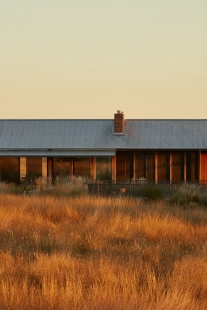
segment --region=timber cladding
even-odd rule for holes
[[[139,151],[135,150],[133,151],[117,151],[116,156],[116,180],[122,180],[141,179],[163,181],[167,180],[172,181],[178,181],[182,180],[186,181],[194,181],[199,179],[199,173],[198,169],[199,165],[199,151],[169,151],[168,150],[159,152],[160,151]],[[200,180],[207,180],[207,153],[201,153],[200,168],[201,166],[201,176]]]
[[[200,180],[206,180],[207,178],[207,161],[206,163],[207,159],[207,152],[201,152],[200,157]]]

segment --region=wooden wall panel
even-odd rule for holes
[[[9,182],[13,182],[18,183],[20,180],[20,158],[18,157],[0,157],[0,173],[1,181]]]
[[[72,156],[70,159],[70,176],[72,177],[74,174],[74,159]]]
[[[95,181],[96,179],[96,159],[95,157],[91,157],[90,160],[90,177],[92,181]]]
[[[116,179],[119,180],[129,180],[133,179],[134,175],[134,152],[128,151],[124,152],[118,151],[116,154]]]
[[[157,165],[156,172],[156,180],[166,180],[167,178],[167,157],[166,153],[157,153],[156,157],[157,157],[156,161]]]
[[[201,182],[203,180],[207,180],[207,152],[201,152],[200,155],[200,178]]]
[[[116,181],[116,157],[112,157],[112,180],[115,181]]]
[[[133,152],[133,178],[135,181],[136,177],[136,152]]]
[[[28,180],[33,180],[37,178],[42,177],[42,157],[27,157],[26,162],[26,175]]]
[[[116,157],[116,179],[119,180],[126,180],[126,160],[125,153],[123,152],[117,152]]]
[[[179,153],[171,153],[171,167],[170,165],[171,173],[171,180],[181,180],[184,178],[181,178],[181,154]]]

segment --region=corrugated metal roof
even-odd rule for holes
[[[51,149],[51,155],[56,153],[59,154],[63,151],[68,154],[75,151],[80,154],[84,154],[86,151],[103,153],[101,154],[114,154],[116,149],[207,149],[207,137],[206,133],[207,127],[207,120],[126,120],[124,134],[113,134],[113,124],[114,120],[0,120],[0,155],[22,152],[28,152],[47,155],[48,150]]]

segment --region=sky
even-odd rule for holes
[[[128,119],[158,119],[162,118],[191,119],[207,118],[207,0],[45,0],[0,0],[0,119],[49,119],[53,118],[70,119],[84,118],[89,119],[113,118],[114,113],[118,110],[122,110]]]

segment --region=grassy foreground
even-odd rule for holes
[[[37,197],[25,197],[6,194],[0,194],[0,309],[19,309],[23,310],[46,309],[95,309],[99,310],[114,309],[120,310],[133,309],[153,310],[176,309],[207,309],[207,210],[198,206],[193,208],[169,205],[165,202],[142,202],[138,199],[116,198],[95,198],[86,196],[73,198]]]

